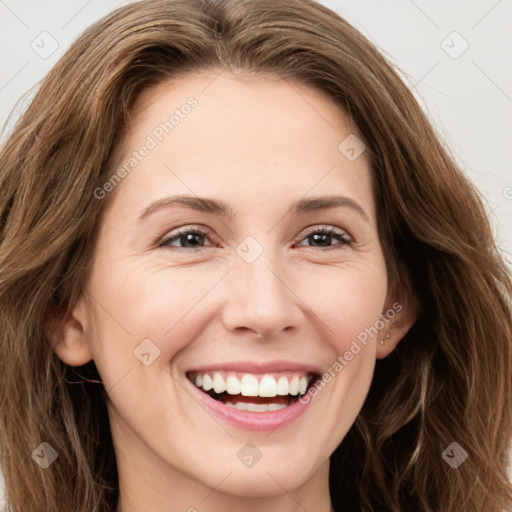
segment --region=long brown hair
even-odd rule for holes
[[[505,263],[496,246],[481,197],[447,153],[410,91],[383,57],[358,31],[326,7],[308,0],[149,0],[123,6],[85,30],[48,74],[24,115],[20,118],[0,152],[0,451],[10,512],[37,510],[48,512],[113,512],[118,498],[118,476],[102,385],[88,381],[98,376],[93,362],[76,369],[64,364],[51,349],[45,328],[58,310],[70,308],[83,291],[101,215],[112,194],[99,201],[93,193],[114,173],[113,156],[137,95],[149,86],[189,72],[220,70],[247,75],[270,75],[306,83],[327,93],[355,123],[371,157],[380,236],[386,258],[390,282],[398,286],[406,273],[421,306],[421,316],[390,356],[377,362],[370,393],[355,423],[331,458],[330,487],[333,506],[339,511],[498,511],[512,506],[512,488],[506,474],[512,436],[512,284]],[[58,462],[43,470],[30,455],[45,441],[58,453]],[[441,455],[454,441],[469,454],[455,470]]]

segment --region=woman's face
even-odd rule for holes
[[[188,76],[145,91],[138,101],[126,139],[118,150],[121,182],[104,188],[118,187],[102,222],[85,294],[73,311],[77,341],[62,357],[78,365],[94,359],[109,398],[108,406],[121,479],[137,478],[148,483],[194,481],[211,489],[241,496],[270,496],[300,487],[320,475],[325,483],[330,455],[345,436],[362,407],[372,379],[375,360],[391,349],[378,343],[386,331],[371,329],[390,305],[383,252],[379,241],[369,162],[343,112],[322,93],[299,83],[261,78],[251,81],[213,73]],[[297,392],[324,373],[325,382],[310,399],[297,401]],[[311,200],[338,197],[331,208]],[[197,385],[220,392],[214,398]],[[187,196],[186,201],[172,202],[176,196]]]

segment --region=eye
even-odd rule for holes
[[[312,246],[312,248],[326,248],[329,250],[338,249],[342,249],[353,244],[353,240],[349,236],[344,230],[331,226],[314,226],[307,231],[304,238],[301,240],[307,240],[316,244],[322,244],[319,246]],[[335,239],[339,240],[341,244],[331,245],[332,240]]]
[[[158,247],[169,247],[180,250],[194,250],[204,248],[204,242],[212,238],[212,232],[208,229],[201,226],[196,226],[176,229],[157,243]],[[300,240],[307,240],[320,246],[310,246],[314,249],[320,249],[324,248],[329,250],[336,249],[342,249],[353,244],[353,240],[349,236],[344,230],[331,226],[312,226]],[[340,243],[336,245],[332,245],[333,240],[337,239]],[[295,244],[298,246],[304,246],[301,244]],[[210,244],[211,248],[216,245]]]
[[[167,247],[169,246],[178,249],[198,249],[202,248],[202,242],[211,236],[211,231],[203,227],[197,226],[193,227],[179,228],[158,242],[158,247]],[[177,241],[179,245],[175,245]]]

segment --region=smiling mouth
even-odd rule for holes
[[[205,372],[189,372],[186,377],[200,390],[215,400],[229,407],[244,411],[264,413],[283,409],[295,403],[308,392],[310,388],[319,377],[319,375],[308,373],[293,371],[274,373],[257,374],[220,371],[207,371]]]

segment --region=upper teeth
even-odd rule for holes
[[[258,381],[258,376],[247,373],[240,378],[235,374],[228,374],[224,376],[219,372],[197,374],[194,379],[195,385],[207,392],[212,389],[217,393],[221,393],[226,392],[231,395],[270,397],[303,394],[306,392],[311,377],[300,375],[281,376],[276,379],[273,375],[265,374]]]

